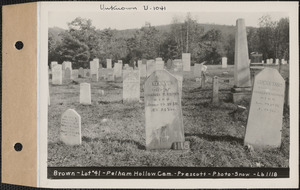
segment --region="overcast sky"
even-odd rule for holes
[[[61,12],[50,12],[48,17],[49,21],[49,27],[54,27],[54,26],[62,28],[67,30],[67,23],[73,21],[76,17],[80,17],[92,20],[92,25],[101,30],[105,28],[118,29],[118,30],[127,29],[140,28],[145,25],[145,22],[150,22],[152,26],[171,24],[174,17],[178,18],[182,22],[186,16],[187,13],[181,12],[158,12],[154,14],[147,12],[131,12],[133,13],[125,12]],[[273,21],[277,21],[281,18],[288,17],[288,12],[253,12],[249,13],[237,12],[228,12],[224,13],[218,12],[191,12],[192,18],[197,20],[199,24],[200,23],[218,24],[225,25],[235,25],[236,20],[239,18],[244,18],[246,26],[258,27],[259,19],[261,17],[264,15],[270,15]]]

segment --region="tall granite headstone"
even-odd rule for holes
[[[146,149],[170,149],[173,142],[185,142],[182,114],[181,104],[181,100],[179,96],[179,88],[177,79],[166,70],[159,70],[152,73],[145,83],[145,104],[146,138]]]
[[[60,136],[60,140],[64,143],[68,145],[80,145],[81,143],[81,117],[76,111],[72,109],[68,109],[62,114],[61,121]]]
[[[285,85],[285,81],[276,69],[270,68],[264,68],[261,72],[257,74],[254,81],[254,85],[252,93],[251,101],[244,142],[245,145],[251,144],[249,145],[260,147],[279,147],[281,143],[281,133],[282,127],[283,109],[284,101]]]

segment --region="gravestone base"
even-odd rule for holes
[[[237,103],[243,100],[250,101],[251,95],[251,87],[247,87],[243,88],[239,87],[235,87],[231,89],[231,92],[233,103]]]

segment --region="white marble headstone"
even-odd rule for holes
[[[81,143],[81,117],[76,111],[72,109],[68,109],[62,114],[61,121],[60,136],[60,140],[67,145],[80,145]]]

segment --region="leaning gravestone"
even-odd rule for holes
[[[140,98],[140,75],[139,70],[123,70],[123,102],[139,102]]]
[[[185,142],[182,114],[181,104],[181,100],[179,94],[179,88],[177,79],[175,77],[165,70],[159,70],[152,73],[146,81],[145,84],[145,110],[146,132],[146,149],[171,149],[173,142]]]
[[[264,68],[261,72],[257,74],[254,80],[254,85],[252,93],[250,108],[247,124],[246,132],[244,142],[245,145],[250,145],[260,147],[279,147],[281,143],[281,133],[282,127],[283,109],[284,99],[285,81],[276,69],[270,68]]]
[[[166,69],[169,70],[171,69],[172,65],[172,60],[170,59],[169,58],[166,64]]]
[[[79,78],[83,78],[84,76],[84,70],[81,66],[78,71],[78,76]]]
[[[191,54],[189,53],[182,53],[182,59],[183,67],[183,71],[190,71],[191,59]]]
[[[55,85],[61,85],[62,83],[62,65],[58,64],[56,65],[52,68],[52,84]]]
[[[91,103],[91,88],[89,83],[81,83],[80,86],[80,104],[86,105],[90,105]]]
[[[61,119],[60,138],[60,140],[64,143],[68,145],[80,145],[81,143],[81,118],[79,114],[74,110],[73,109],[69,109],[63,113]]]

